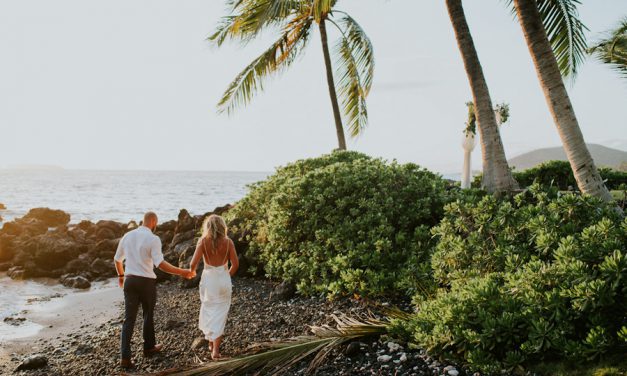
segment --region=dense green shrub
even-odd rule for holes
[[[431,281],[429,259],[432,242],[429,228],[439,222],[447,196],[444,179],[414,164],[389,163],[354,152],[335,152],[318,158],[299,161],[280,169],[265,181],[252,186],[250,193],[235,206],[228,216],[235,221],[237,229],[246,231],[250,243],[247,255],[270,277],[296,282],[300,292],[337,294],[354,293],[372,296],[401,292],[412,294]]]
[[[592,197],[569,194],[561,195],[555,190],[546,192],[536,185],[528,191],[511,198],[498,199],[473,193],[469,197],[447,205],[443,222],[432,230],[439,240],[432,261],[435,277],[442,287],[432,299],[416,298],[417,312],[408,326],[416,342],[430,351],[462,359],[484,371],[495,371],[503,368],[514,369],[541,359],[564,358],[579,361],[597,359],[607,353],[625,351],[627,343],[627,222],[608,205]]]
[[[526,187],[531,186],[534,182],[546,187],[556,187],[561,190],[567,190],[571,187],[577,190],[577,185],[569,161],[552,160],[543,163],[535,167],[520,171],[514,171],[513,175],[521,187]],[[627,172],[617,170],[609,168],[599,168],[599,172],[601,176],[605,181],[606,187],[611,190],[616,189],[620,189],[627,184]],[[481,174],[474,178],[472,185],[478,189],[481,185]]]

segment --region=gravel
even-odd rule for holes
[[[322,297],[303,297],[298,294],[285,301],[269,299],[277,283],[265,280],[238,277],[233,279],[233,300],[221,350],[223,357],[239,356],[250,351],[252,344],[310,334],[308,325],[334,324],[332,315],[364,316],[369,311],[365,301],[347,298],[330,301]],[[210,353],[197,324],[199,308],[199,299],[197,289],[182,289],[175,280],[158,284],[158,297],[155,318],[157,342],[164,345],[163,354],[150,358],[142,357],[141,312],[138,317],[133,338],[133,358],[136,368],[128,374],[148,374],[168,370],[186,368],[210,361]],[[314,375],[454,375],[453,369],[461,376],[474,374],[459,367],[448,364],[441,364],[427,355],[421,350],[409,348],[384,336],[379,338],[363,338],[334,350]],[[16,375],[104,375],[119,374],[123,371],[119,366],[119,347],[122,313],[120,308],[120,316],[98,326],[89,325],[81,330],[50,342],[42,341],[38,355],[45,357],[47,364],[38,369],[26,371],[15,371]],[[0,374],[13,372],[25,360],[14,357],[10,364],[0,364]],[[293,367],[289,375],[304,375],[309,361],[303,361]]]

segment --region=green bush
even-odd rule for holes
[[[470,195],[446,206],[444,220],[431,231],[439,239],[432,261],[434,276],[442,287],[432,299],[416,298],[417,312],[405,328],[413,333],[413,339],[429,351],[461,359],[486,372],[495,372],[503,368],[513,370],[539,360],[562,359],[581,361],[598,359],[608,353],[625,351],[627,343],[627,221],[610,206],[592,197],[570,194],[560,195],[556,190],[544,191],[537,184],[528,191],[511,198],[497,199],[492,196]]]
[[[518,172],[514,171],[513,175],[521,187],[528,187],[535,183],[539,184],[546,187],[556,187],[561,190],[567,190],[571,187],[577,190],[577,184],[568,161],[552,160],[543,163],[535,167]],[[609,190],[618,189],[627,184],[627,172],[616,170],[609,168],[599,168],[599,172],[601,176],[605,181],[606,186]],[[473,180],[472,186],[478,188],[481,186],[481,181],[482,175],[476,175]]]
[[[294,282],[302,293],[326,293],[332,295],[354,293],[371,296],[400,293],[413,294],[431,281],[429,259],[432,242],[429,229],[441,219],[444,204],[448,196],[445,181],[438,176],[413,164],[390,163],[353,152],[336,152],[322,157],[299,161],[280,169],[265,181],[252,186],[250,193],[229,212],[229,218],[236,221],[236,230],[244,231],[250,244],[247,256],[270,277]]]

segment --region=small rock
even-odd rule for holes
[[[377,357],[377,361],[380,362],[384,362],[382,363],[389,362],[392,358],[392,356],[388,355],[381,355]]]
[[[401,347],[399,344],[392,342],[387,342],[387,346],[390,351],[391,352],[395,352],[402,348]]]
[[[406,353],[401,353],[401,355],[399,359],[402,363],[403,362],[407,361],[407,357]]]
[[[23,360],[21,364],[16,368],[16,371],[38,369],[46,366],[48,361],[46,357],[42,355],[36,354],[38,355],[33,355]]]
[[[270,295],[271,300],[280,301],[285,301],[291,299],[294,295],[296,291],[296,288],[294,284],[286,281],[284,281],[275,288]]]
[[[453,369],[448,371],[448,375],[453,376],[457,376],[459,375],[459,371],[455,370],[457,369]]]
[[[74,353],[76,355],[82,355],[91,353],[95,349],[91,346],[86,344],[81,344],[79,345],[78,345]]]
[[[71,276],[65,276],[60,279],[60,281],[64,286],[76,288],[81,289],[87,289],[91,287],[91,283],[85,277],[79,276],[69,277]]]
[[[164,330],[170,330],[178,328],[184,325],[185,324],[184,322],[179,320],[169,319],[164,326]]]
[[[206,347],[208,346],[208,342],[205,338],[201,337],[198,337],[197,339],[196,337],[192,343],[191,348],[193,350],[197,350],[203,348],[201,347]]]
[[[345,355],[349,357],[353,357],[359,354],[361,351],[360,343],[355,341],[356,342],[353,342],[349,343],[344,352]]]

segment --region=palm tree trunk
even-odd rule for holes
[[[586,145],[566,89],[554,54],[549,41],[535,0],[514,0],[514,4],[524,35],[528,47],[534,63],[538,77],[555,124],[557,128],[580,191],[584,193],[599,197],[608,202],[612,200],[612,196],[605,186]]]
[[[507,162],[488,88],[465,16],[461,0],[446,0],[447,9],[452,23],[456,38],[462,57],[472,92],[474,107],[476,112],[478,128],[480,134],[483,159],[483,178],[482,185],[489,193],[515,190],[518,186],[512,175]]]
[[[334,82],[332,67],[328,44],[326,27],[326,23],[325,19],[322,19],[319,25],[320,32],[325,65],[326,69],[326,75],[329,91],[334,117],[338,141],[339,146],[337,147],[341,150],[347,150],[343,126]]]

